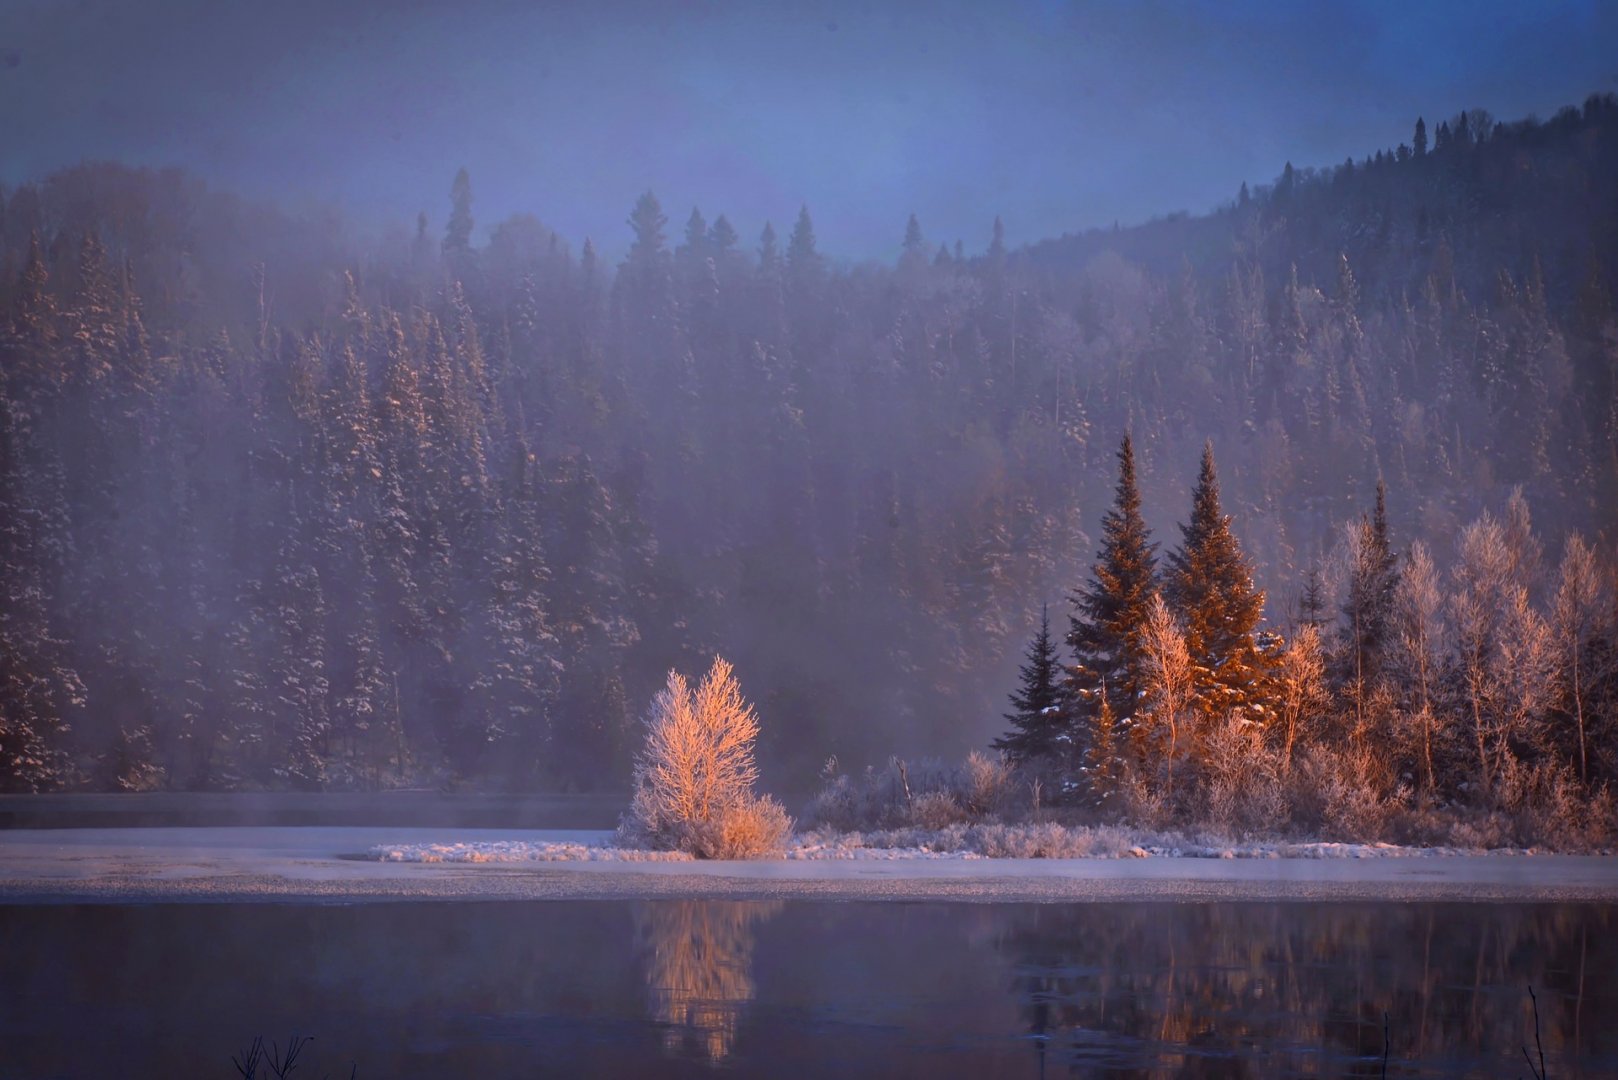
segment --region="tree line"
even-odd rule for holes
[[[1072,594],[1064,660],[1045,614],[1026,654],[1006,733],[992,744],[1029,772],[1052,774],[1059,797],[1161,821],[1177,818],[1262,829],[1283,828],[1300,816],[1348,839],[1377,834],[1395,811],[1455,806],[1551,814],[1559,827],[1611,829],[1610,789],[1618,768],[1618,568],[1575,531],[1556,560],[1546,557],[1521,489],[1513,490],[1500,517],[1486,510],[1459,532],[1446,574],[1420,539],[1398,552],[1389,524],[1385,486],[1378,483],[1373,511],[1347,523],[1322,564],[1311,568],[1286,635],[1264,621],[1265,596],[1223,510],[1212,446],[1204,447],[1187,523],[1174,550],[1162,559],[1143,517],[1132,439],[1120,444],[1115,502],[1103,520],[1101,548],[1086,582]]]
[[[454,178],[447,219],[365,238],[329,213],[250,205],[177,172],[86,164],[0,194],[0,696],[0,783],[9,788],[374,787],[424,783],[574,788],[628,783],[632,724],[669,669],[696,670],[721,651],[744,672],[762,716],[760,769],[790,788],[830,752],[851,763],[891,752],[952,753],[985,741],[1039,601],[1083,578],[1095,543],[1085,525],[1110,496],[1113,432],[1133,432],[1142,529],[1190,493],[1180,469],[1208,439],[1221,450],[1221,492],[1279,637],[1332,546],[1384,477],[1396,497],[1386,530],[1424,543],[1441,569],[1466,523],[1525,485],[1552,550],[1578,529],[1607,552],[1618,498],[1618,335],[1613,290],[1618,210],[1594,196],[1618,177],[1618,103],[1600,96],[1545,123],[1449,126],[1443,146],[1283,176],[1214,212],[1008,250],[997,222],[974,254],[904,223],[891,265],[842,265],[820,251],[807,207],[781,233],[765,222],[749,243],[728,218],[693,211],[674,229],[651,192],[634,202],[622,258],[571,245],[528,214],[479,227],[471,177]],[[1127,743],[1140,670],[1085,666],[1070,696],[1108,702]],[[1163,602],[1183,619],[1221,539],[1165,568]],[[1184,623],[1189,650],[1225,649],[1226,627]],[[1244,707],[1257,691],[1229,679],[1197,690]],[[1378,669],[1360,671],[1357,715],[1376,715]],[[1247,664],[1270,662],[1262,633]]]

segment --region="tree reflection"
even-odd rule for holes
[[[756,926],[780,913],[782,903],[697,900],[650,901],[636,910],[637,938],[641,947],[649,1009],[652,1019],[662,1025],[665,1050],[673,1054],[693,1048],[711,1063],[721,1062],[732,1052],[742,1011],[755,995],[752,965]]]
[[[1542,1038],[1553,1075],[1579,1076],[1577,1061],[1611,1059],[1615,1039],[1589,1022],[1592,1015],[1612,1015],[1611,986],[1593,986],[1587,973],[1618,968],[1614,911],[1580,912],[1569,907],[1216,904],[1051,907],[1022,912],[1000,945],[1013,964],[1012,986],[1026,1030],[1039,1054],[1041,1071],[1128,1076],[1381,1075],[1384,1012],[1389,1014],[1390,1075],[1410,1074],[1400,1062],[1444,1063],[1447,1073],[1470,1075],[1511,1068],[1521,1043],[1534,1038],[1526,986],[1539,992]]]

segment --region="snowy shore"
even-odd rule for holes
[[[790,858],[749,863],[625,859],[609,853],[607,832],[356,827],[227,827],[202,828],[9,830],[0,833],[0,902],[301,901],[690,898],[973,901],[1308,900],[1618,901],[1618,858],[1601,856],[1466,854],[1342,845],[1305,845],[1290,851],[1228,853],[1229,857],[1174,857],[1166,852],[1110,858],[991,859],[932,853],[799,846]],[[1227,855],[1213,850],[1185,854]]]

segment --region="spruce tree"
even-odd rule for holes
[[[1204,447],[1190,521],[1181,527],[1182,543],[1170,556],[1164,590],[1186,633],[1188,649],[1196,669],[1197,699],[1205,716],[1221,716],[1233,709],[1248,710],[1264,697],[1264,663],[1255,643],[1255,631],[1262,616],[1264,593],[1254,585],[1252,569],[1230,527],[1230,519],[1222,510],[1211,442]]]
[[[1071,676],[1071,692],[1075,706],[1084,715],[1094,717],[1104,688],[1114,704],[1121,725],[1128,726],[1135,716],[1145,674],[1143,635],[1151,602],[1156,592],[1156,549],[1142,515],[1131,436],[1125,434],[1118,453],[1119,471],[1114,507],[1103,517],[1103,542],[1089,583],[1074,595],[1068,642],[1077,662]]]
[[[442,246],[444,255],[453,261],[470,253],[474,220],[472,216],[472,191],[468,172],[464,167],[459,169],[453,181],[451,193],[452,211],[446,226],[446,231]]]
[[[786,259],[789,278],[796,285],[803,285],[817,277],[821,269],[821,258],[817,250],[813,225],[806,204],[801,209],[787,246]]]
[[[1027,663],[1020,667],[1021,688],[1009,697],[1015,711],[1004,715],[1012,728],[991,744],[994,749],[1004,752],[1016,764],[1039,758],[1053,758],[1062,750],[1057,738],[1066,730],[1067,724],[1061,705],[1060,663],[1056,646],[1051,637],[1047,606],[1042,606],[1042,616],[1039,630],[1027,649]]]
[[[1356,704],[1360,704],[1364,694],[1379,678],[1389,638],[1395,593],[1399,579],[1398,558],[1391,545],[1386,509],[1386,490],[1384,482],[1378,481],[1374,512],[1369,520],[1362,518],[1351,533],[1351,549],[1348,553],[1347,596],[1343,606],[1345,642],[1341,662],[1343,680],[1356,688]]]

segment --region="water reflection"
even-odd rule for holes
[[[1519,1046],[1533,1041],[1527,984],[1537,989],[1548,1071],[1559,1080],[1618,1075],[1618,907],[1611,905],[1199,903],[1040,905],[1036,904],[647,901],[287,905],[16,906],[0,908],[0,1075],[7,1080],[102,1075],[133,1059],[144,1076],[230,1076],[229,1059],[256,1036],[316,1035],[310,1075],[409,1076],[703,1076],[715,1068],[745,1077],[1328,1076],[1380,1074],[1383,1012],[1389,1014],[1392,1076],[1526,1077]]]
[[[636,912],[637,938],[642,950],[649,1014],[663,1029],[664,1050],[674,1054],[694,1047],[711,1062],[718,1063],[731,1054],[742,1010],[756,995],[752,967],[757,925],[776,917],[784,906],[779,902],[753,902],[682,900],[644,904]]]
[[[1593,1059],[1613,1063],[1614,1041],[1609,1021],[1618,1007],[1614,909],[1469,905],[1282,905],[1220,904],[1023,908],[999,945],[1014,967],[1010,985],[1041,1068],[1140,1076],[1381,1075],[1386,1030],[1389,1075],[1406,1075],[1441,1064],[1445,1074],[1469,1074],[1492,1059],[1508,1070],[1520,1063],[1519,1046],[1534,1039],[1528,984],[1536,987],[1544,1052],[1554,1075],[1577,1075]]]

